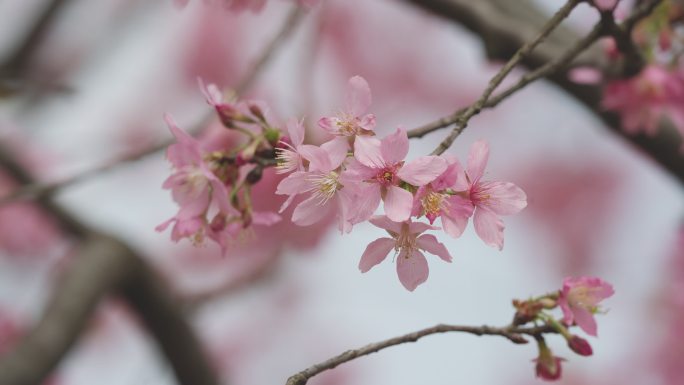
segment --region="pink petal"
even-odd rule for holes
[[[463,198],[457,195],[455,195],[448,198],[446,211],[442,213],[442,224],[445,232],[456,239],[461,236],[467,225],[469,218],[473,215],[474,207],[469,199]]]
[[[431,182],[447,169],[447,162],[440,157],[434,156],[424,156],[419,158],[418,158],[405,165],[397,172],[397,176],[404,181],[415,186],[422,186]]]
[[[470,180],[471,184],[475,184],[482,176],[488,160],[489,152],[489,144],[485,141],[481,140],[476,142],[471,146],[468,158],[467,169],[467,174]]]
[[[281,216],[273,212],[252,212],[252,223],[259,225],[270,226],[277,223],[281,221]]]
[[[302,171],[298,171],[289,175],[279,183],[277,187],[276,194],[281,195],[295,195],[307,191],[311,189],[310,182],[307,180],[310,173]]]
[[[175,217],[174,217],[162,223],[155,227],[155,231],[160,232],[162,232],[166,230],[170,224],[177,220],[176,219]]]
[[[220,180],[216,179],[212,179],[210,182],[212,187],[212,200],[218,207],[220,211],[226,214],[232,214],[236,212],[236,211],[230,203],[229,199],[229,195],[225,185]]]
[[[364,222],[370,218],[376,211],[381,201],[381,195],[380,186],[377,184],[357,183],[356,185],[342,182],[345,187],[340,191],[348,190],[352,190],[347,192],[353,195],[353,205],[348,206],[347,216],[348,220],[353,224]]]
[[[371,137],[357,136],[354,142],[354,155],[357,160],[364,165],[371,168],[382,168],[385,164],[380,148],[381,144],[379,140]]]
[[[596,7],[602,10],[612,10],[616,5],[618,1],[619,0],[594,0],[594,5],[595,3]]]
[[[338,135],[338,129],[336,124],[337,120],[336,118],[330,117],[323,117],[318,120],[318,125],[331,135]]]
[[[478,207],[475,211],[474,218],[474,226],[477,234],[488,246],[497,247],[500,251],[503,247],[504,238],[503,237],[504,224],[494,212],[482,207]]]
[[[371,103],[371,92],[368,84],[364,78],[360,76],[354,76],[348,80],[348,86],[346,98],[346,104],[347,110],[352,116],[359,117],[367,110]]]
[[[312,145],[302,145],[297,148],[299,152],[302,157],[309,161],[309,171],[320,171],[326,173],[332,170],[332,165],[328,153],[323,149],[319,147]]]
[[[463,177],[463,170],[457,158],[452,155],[443,155],[442,157],[447,163],[447,167],[445,171],[433,181],[431,183],[432,188],[436,191],[441,191],[449,188],[453,188],[457,191],[467,190],[468,186],[466,182],[464,185],[466,186],[462,189],[457,189],[453,186]]]
[[[399,127],[394,133],[389,135],[381,140],[380,149],[384,164],[393,165],[403,160],[408,153],[409,147],[409,140],[405,129]]]
[[[354,158],[350,158],[346,164],[346,168],[341,175],[339,179],[344,179],[357,182],[368,180],[374,178],[377,173],[376,169],[369,167],[363,164]],[[343,181],[342,184],[346,184]]]
[[[443,260],[447,262],[451,262],[452,258],[450,254],[444,244],[440,243],[434,235],[428,234],[423,234],[417,238],[417,245],[419,248],[439,257]]]
[[[596,321],[592,313],[588,310],[580,306],[575,307],[571,307],[574,317],[574,319],[577,324],[583,331],[589,335],[593,336],[597,336],[597,326]]]
[[[428,230],[435,230],[439,229],[438,227],[430,225],[430,224],[422,222],[417,222],[409,221],[409,233],[415,236],[416,235]]]
[[[373,130],[376,125],[376,120],[375,115],[371,114],[368,114],[360,118],[358,125],[363,129],[367,131],[373,131]]]
[[[484,194],[490,197],[481,204],[495,213],[499,215],[510,215],[518,213],[527,206],[527,198],[525,192],[513,183],[507,182],[482,182],[478,184],[478,189]]]
[[[321,206],[319,203],[319,198],[315,196],[312,196],[298,205],[295,209],[292,215],[292,221],[299,226],[309,226],[323,219],[329,211],[331,205],[327,204]]]
[[[346,137],[339,136],[325,143],[320,146],[328,155],[329,159],[330,159],[331,169],[335,169],[339,167],[344,161],[348,155],[349,147],[349,143]]]
[[[423,254],[416,250],[411,256],[404,250],[397,256],[396,265],[397,263],[397,273],[400,281],[407,290],[412,291],[419,285],[427,280],[429,273],[428,265],[426,259]]]
[[[380,263],[385,259],[391,250],[395,247],[396,243],[394,239],[388,238],[379,238],[369,244],[363,254],[359,263],[359,268],[362,273],[368,272],[371,268]]]
[[[401,232],[402,223],[390,220],[387,216],[381,215],[377,215],[370,218],[369,222],[377,227],[384,229],[397,234]]]
[[[384,209],[387,217],[396,222],[402,222],[408,220],[411,214],[411,210],[413,205],[413,195],[409,192],[397,186],[390,186],[384,199]]]
[[[296,147],[302,144],[304,140],[305,133],[305,129],[301,121],[299,121],[295,118],[291,118],[286,124],[289,137],[291,141],[293,146]]]
[[[208,208],[210,201],[210,194],[208,186],[194,199],[186,202],[180,206],[180,208],[176,218],[180,221],[185,220],[202,215]]]

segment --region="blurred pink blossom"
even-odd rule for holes
[[[564,315],[564,323],[571,325],[575,322],[583,331],[592,336],[597,336],[597,325],[593,315],[601,301],[612,296],[614,293],[613,286],[599,278],[591,277],[569,277],[564,279],[563,286],[560,294],[559,303]]]

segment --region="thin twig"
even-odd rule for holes
[[[579,55],[602,37],[608,35],[614,36],[621,33],[620,38],[624,38],[623,34],[629,36],[629,32],[637,22],[650,14],[661,0],[657,0],[642,5],[638,8],[620,25],[615,25],[613,19],[601,19],[586,36],[578,41],[561,55],[521,77],[518,82],[488,100],[481,108],[486,109],[492,108],[500,104],[503,100],[517,92],[536,80],[567,68]],[[413,138],[418,138],[437,130],[458,122],[469,109],[462,108],[452,114],[422,126],[408,131],[408,137]],[[640,66],[632,68],[631,72],[639,72],[644,63],[640,61]],[[458,131],[457,136],[464,130],[465,126]],[[622,43],[624,47],[629,47],[629,43]],[[613,20],[612,24],[605,20]]]
[[[36,183],[24,185],[10,193],[0,199],[0,206],[19,199],[38,198],[51,195],[64,188],[103,174],[126,164],[138,161],[163,150],[173,143],[173,139],[168,139],[151,147],[115,159],[93,168],[58,181],[43,183]],[[263,49],[254,63],[250,66],[249,70],[235,87],[236,94],[240,95],[247,91],[254,83],[259,75],[266,67],[280,47],[292,34],[305,12],[302,8],[297,6],[290,12],[278,33]],[[205,127],[214,116],[214,112],[211,110],[201,118],[199,123],[194,126],[188,131],[192,134]]]
[[[445,152],[453,143],[456,138],[467,125],[470,118],[479,113],[491,95],[495,90],[518,63],[536,47],[561,23],[582,0],[568,0],[551,18],[542,28],[538,35],[532,40],[522,46],[490,81],[483,93],[478,100],[464,111],[461,115],[456,118],[456,125],[451,132],[438,146],[432,153],[432,155],[439,155]]]
[[[435,334],[453,332],[457,332],[471,334],[478,336],[500,336],[508,339],[512,342],[518,344],[523,344],[528,342],[523,335],[533,336],[548,333],[556,333],[552,328],[545,326],[518,328],[509,326],[505,327],[473,326],[464,326],[440,324],[435,326],[424,329],[375,343],[370,344],[360,348],[347,351],[320,363],[314,365],[300,372],[293,375],[287,380],[286,385],[304,385],[313,377],[320,373],[334,368],[341,364],[369,354],[375,353],[387,348],[401,344],[415,342],[423,337]]]

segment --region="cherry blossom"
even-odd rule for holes
[[[307,226],[316,223],[323,219],[333,207],[337,207],[338,222],[340,231],[348,232],[352,230],[349,214],[351,204],[352,190],[345,187],[344,180],[340,167],[346,158],[347,148],[346,144],[338,141],[331,141],[320,147],[308,145],[301,146],[302,155],[308,162],[308,170],[294,172],[280,182],[275,194],[290,195],[281,208],[281,212],[291,203],[293,198],[299,194],[309,194],[308,198],[297,205],[292,216],[292,220],[296,225]]]
[[[445,246],[433,235],[421,234],[427,230],[433,230],[438,228],[425,223],[408,221],[400,222],[393,221],[386,216],[374,216],[369,221],[374,225],[387,231],[393,238],[379,238],[368,245],[361,258],[359,268],[363,274],[384,260],[393,248],[395,252],[398,277],[403,286],[409,291],[413,291],[419,285],[427,280],[429,273],[427,261],[421,250],[435,255],[447,262],[451,262],[452,258]]]
[[[329,133],[336,136],[374,135],[373,130],[376,123],[374,114],[365,114],[371,103],[371,93],[369,85],[363,77],[359,76],[355,76],[349,79],[346,97],[345,110],[335,117],[323,117],[318,121],[318,125]]]
[[[452,156],[445,156],[448,166],[442,174],[429,184],[419,187],[415,194],[412,214],[416,216],[425,215],[432,225],[437,218],[441,218],[442,225],[445,232],[455,238],[460,237],[466,226],[469,218],[473,213],[474,208],[471,201],[464,195],[453,192],[467,190],[467,183],[461,165],[457,158]]]
[[[670,70],[657,64],[652,64],[644,68],[640,74],[632,78],[613,81],[605,87],[602,103],[603,108],[618,112],[622,119],[622,127],[627,133],[635,134],[642,131],[650,135],[655,135],[661,117],[669,114],[683,133],[684,119],[679,119],[684,113],[684,77],[677,71]]]
[[[603,300],[613,295],[614,291],[612,285],[598,278],[592,277],[568,277],[564,279],[562,290],[560,291],[559,304],[563,312],[564,316],[563,322],[568,325],[575,323],[585,332],[592,336],[597,336],[597,325],[593,315],[597,310],[598,304]]]
[[[208,163],[204,160],[200,143],[177,126],[170,115],[165,115],[165,120],[177,142],[169,147],[167,151],[167,157],[174,167],[175,171],[163,184],[163,189],[171,189],[173,200],[181,206],[178,214],[157,227],[156,231],[163,231],[173,222],[172,238],[175,242],[185,237],[192,238],[194,243],[201,243],[204,238],[204,231],[206,227],[206,221],[205,217],[210,205],[214,204],[222,212],[228,214],[235,214],[235,209],[229,204],[227,191],[223,182],[212,172]]]
[[[502,250],[504,241],[504,223],[498,216],[516,214],[527,206],[526,195],[522,189],[510,182],[481,181],[489,156],[489,145],[484,141],[478,141],[471,146],[467,165],[466,176],[470,186],[468,190],[470,200],[475,207],[474,216],[474,224],[477,235],[487,244]]]
[[[350,175],[363,183],[367,183],[369,187],[364,195],[360,197],[363,205],[376,209],[382,198],[386,215],[393,221],[400,222],[407,220],[410,216],[413,205],[413,194],[400,186],[402,181],[414,186],[423,186],[431,182],[446,170],[447,162],[442,158],[435,156],[426,156],[420,157],[406,164],[403,160],[408,153],[409,143],[406,131],[402,128],[398,128],[395,133],[380,140],[373,137],[357,137],[354,146],[354,156],[356,161],[349,164]]]

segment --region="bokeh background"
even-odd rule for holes
[[[56,199],[89,225],[125,239],[148,257],[187,302],[192,322],[227,384],[282,384],[289,375],[348,349],[439,323],[506,325],[513,315],[511,300],[556,290],[567,275],[597,275],[614,284],[617,294],[606,303],[608,314],[599,317],[599,339],[591,339],[594,357],[576,357],[560,338],[549,338],[554,353],[565,358],[563,384],[681,384],[684,380],[684,306],[684,234],[682,185],[622,139],[605,129],[596,117],[552,85],[539,81],[493,110],[477,115],[449,151],[465,160],[470,144],[484,138],[492,144],[488,178],[515,182],[528,193],[529,206],[521,214],[506,219],[506,244],[501,252],[483,245],[470,226],[459,240],[441,236],[454,257],[452,265],[430,258],[430,279],[411,294],[402,287],[389,260],[364,275],[357,270],[358,261],[366,245],[383,233],[371,225],[358,225],[350,235],[341,236],[331,227],[299,228],[287,223],[255,232],[256,239],[236,247],[224,258],[213,243],[201,248],[171,242],[168,234],[153,229],[177,210],[168,193],[160,186],[171,170],[162,151],[84,179],[57,192]],[[290,0],[271,0],[260,13],[227,11],[219,3],[194,0],[181,10],[170,1],[74,0],[66,1],[19,76],[5,76],[0,104],[0,140],[44,181],[58,181],[170,138],[161,114],[171,112],[183,127],[190,128],[209,110],[196,84],[197,75],[226,89],[237,83],[295,5]],[[487,61],[480,39],[457,24],[439,19],[400,0],[323,0],[308,11],[292,37],[278,50],[247,95],[267,101],[278,118],[303,117],[312,129],[317,119],[342,108],[347,78],[357,74],[366,78],[371,86],[380,135],[401,125],[413,129],[475,100],[501,64]],[[310,384],[537,384],[533,371],[536,346],[516,346],[500,338],[450,334],[433,336],[348,363],[312,379]],[[68,268],[73,244],[63,238],[57,222],[29,200],[0,207],[0,355],[36,322],[62,271]],[[127,308],[114,297],[102,303],[76,347],[66,357],[53,376],[56,384],[171,384],[175,381],[154,343]],[[0,1],[0,57],[8,57],[49,0]],[[428,153],[447,132],[441,131],[412,142],[410,157]],[[270,173],[261,184],[259,204],[276,208],[282,198],[269,195],[278,180]],[[580,5],[568,23],[584,30],[598,17],[588,5]],[[540,0],[538,5],[549,12],[563,5],[560,0]],[[14,182],[1,174],[0,191],[12,191]]]

